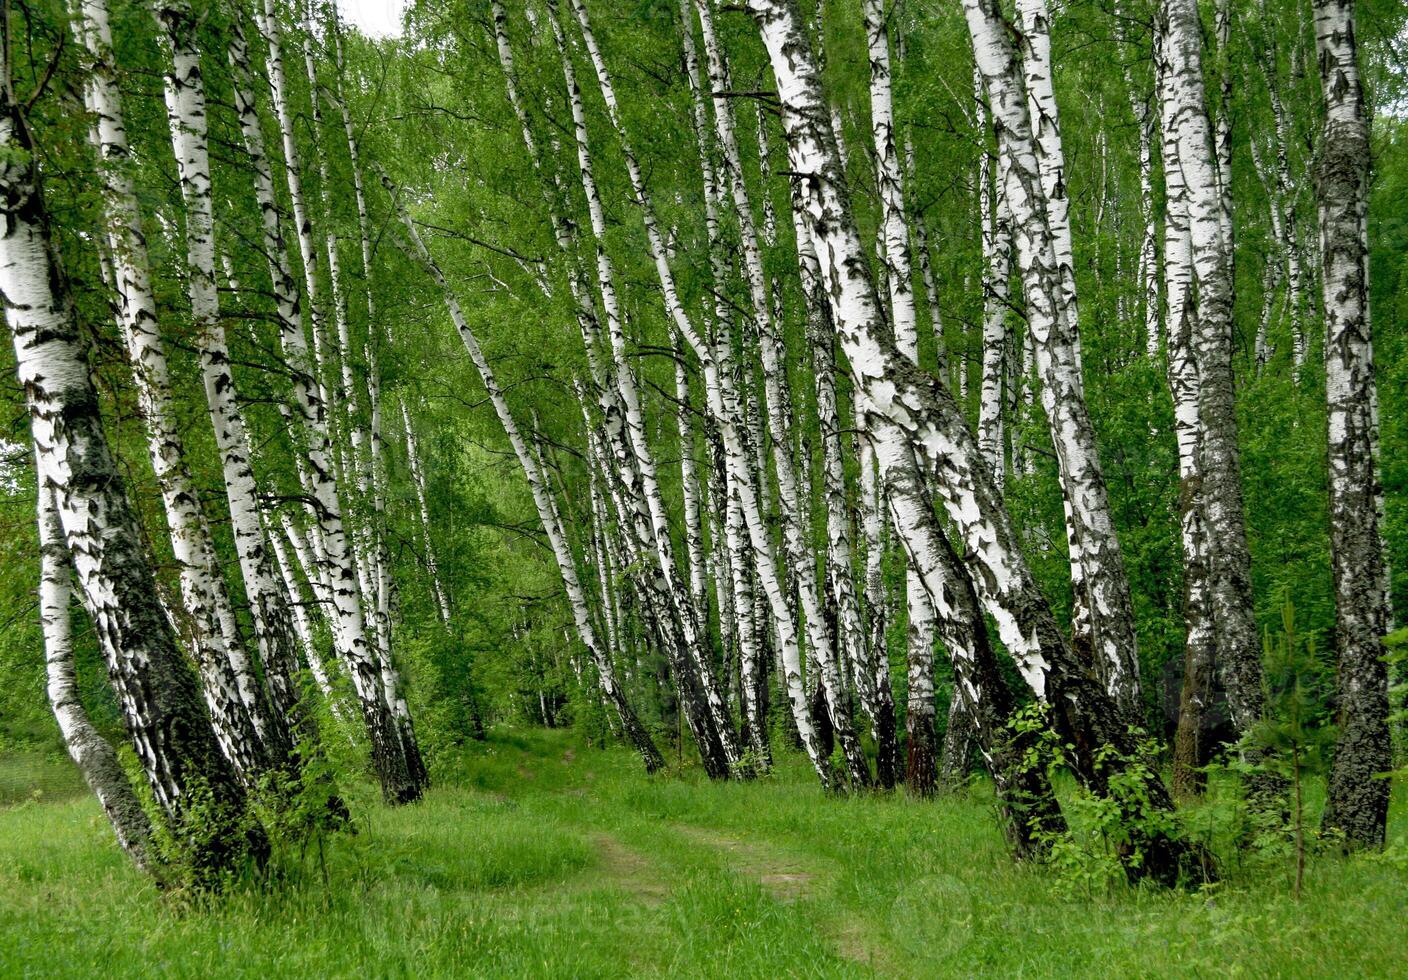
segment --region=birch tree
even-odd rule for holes
[[[1025,0],[1020,4],[1025,48],[1020,59],[996,0],[964,0],[964,10],[999,138],[999,182],[1011,214],[1028,320],[1042,380],[1042,402],[1049,421],[1065,498],[1074,592],[1073,628],[1077,649],[1089,649],[1097,671],[1121,709],[1133,720],[1140,716],[1139,668],[1129,587],[1085,399],[1081,373],[1078,317],[1058,115],[1051,87],[1049,20],[1043,0]]]
[[[598,639],[572,550],[554,504],[542,465],[525,441],[494,373],[457,300],[407,212],[398,205],[399,215],[414,254],[439,287],[453,323],[488,392],[497,416],[524,473],[564,584],[578,634],[596,667],[601,691],[612,705],[629,740],[642,757],[647,773],[663,768],[664,761],[627,700],[617,680],[609,652]],[[398,193],[388,178],[382,176],[388,192],[395,199]]]
[[[859,237],[840,175],[840,164],[812,51],[794,0],[750,0],[749,9],[757,21],[778,86],[791,169],[802,175],[807,220],[837,312],[837,325],[874,438],[896,528],[944,623],[955,621],[943,572],[947,547],[925,494],[915,451],[936,471],[935,485],[964,542],[977,594],[1030,687],[1051,708],[1055,728],[1076,745],[1110,744],[1128,755],[1133,749],[1122,712],[1080,664],[1058,628],[1017,547],[1009,519],[958,407],[944,388],[900,356],[883,327],[877,291],[865,264]],[[949,649],[962,678],[970,659],[977,667],[965,681],[975,704],[995,695],[976,683],[992,668],[981,646],[969,651]],[[1175,874],[1181,845],[1157,835],[1148,846],[1149,863],[1138,872],[1171,878]],[[1109,771],[1078,750],[1074,763],[1078,776],[1098,792],[1108,790]],[[1146,778],[1142,785],[1155,809],[1171,809],[1167,792],[1158,778]],[[991,752],[999,737],[990,725],[979,724],[979,740]]]
[[[844,680],[833,653],[833,639],[825,615],[815,564],[807,544],[799,476],[792,457],[791,413],[784,404],[785,367],[764,274],[761,250],[742,167],[732,104],[724,94],[731,86],[727,65],[714,30],[712,13],[706,3],[697,4],[708,58],[715,124],[722,153],[723,167],[742,238],[745,276],[759,339],[768,425],[773,444],[773,459],[783,520],[783,532],[789,567],[795,576],[810,658],[825,692],[826,709],[846,760],[848,776],[858,787],[870,783],[869,767],[854,728]],[[580,10],[582,0],[574,0]]]
[[[285,595],[275,578],[261,521],[257,487],[251,464],[252,452],[242,407],[238,400],[216,290],[214,221],[205,88],[194,13],[185,0],[162,0],[153,7],[173,66],[165,88],[171,137],[185,208],[188,288],[206,398],[218,448],[234,538],[259,653],[269,691],[274,718],[292,721],[302,716],[294,680],[298,658],[293,625]]]
[[[320,372],[305,337],[299,289],[290,269],[271,172],[254,93],[253,76],[241,23],[237,17],[232,23],[228,53],[235,80],[235,100],[261,218],[262,243],[275,296],[282,353],[292,374],[293,408],[299,424],[295,442],[307,455],[294,460],[304,468],[301,480],[314,504],[312,528],[321,543],[313,555],[317,575],[326,584],[333,643],[351,678],[370,738],[372,755],[384,796],[391,802],[410,802],[421,797],[428,780],[408,713],[397,691],[386,687],[387,673],[368,641],[356,572],[349,550],[332,465],[332,455]],[[269,45],[271,79],[282,78],[281,49],[271,0],[260,23]],[[296,163],[286,163],[292,182]],[[311,229],[300,237],[311,239]]]
[[[1193,347],[1196,318],[1188,189],[1181,170],[1170,100],[1161,100],[1161,150],[1165,179],[1164,263],[1167,375],[1174,408],[1174,428],[1179,460],[1179,520],[1183,573],[1184,661],[1174,753],[1173,788],[1176,796],[1187,798],[1201,791],[1204,780],[1202,772],[1210,746],[1205,744],[1212,698],[1212,678],[1215,660],[1215,629],[1209,591],[1209,543],[1204,512],[1201,446],[1202,433],[1198,368]],[[1161,58],[1159,86],[1163,87]]]
[[[202,811],[202,841],[188,857],[196,874],[217,873],[237,862],[248,847],[261,848],[261,833],[241,827],[245,796],[234,768],[223,753],[204,708],[197,681],[186,662],[159,601],[156,584],[144,554],[141,531],[102,428],[99,405],[67,283],[58,262],[35,162],[36,152],[9,81],[8,63],[0,128],[0,204],[6,218],[0,240],[0,290],[30,416],[40,494],[52,494],[88,615],[93,623],[126,726],[156,803],[177,828],[188,815],[197,778],[203,783],[212,805]]]
[[[1355,846],[1378,848],[1384,845],[1390,788],[1383,776],[1393,766],[1388,723],[1388,680],[1382,638],[1389,630],[1385,561],[1380,531],[1377,400],[1368,291],[1369,261],[1367,213],[1370,173],[1370,130],[1358,60],[1354,0],[1319,0],[1312,6],[1325,116],[1314,167],[1321,245],[1322,291],[1326,322],[1325,362],[1328,417],[1330,523],[1336,607],[1338,734],[1328,788],[1326,826],[1341,830]]]
[[[1261,644],[1254,620],[1232,368],[1232,291],[1230,245],[1224,234],[1219,177],[1206,102],[1202,70],[1202,43],[1196,3],[1186,0],[1164,0],[1157,20],[1160,81],[1166,169],[1171,153],[1176,153],[1179,178],[1186,184],[1190,250],[1197,295],[1192,346],[1197,373],[1201,489],[1209,543],[1209,591],[1216,632],[1217,660],[1228,691],[1229,708],[1238,731],[1247,734],[1262,716]]]
[[[84,100],[94,118],[91,135],[100,159],[104,214],[118,296],[118,321],[130,361],[147,432],[148,455],[159,485],[179,575],[183,612],[179,626],[187,633],[201,673],[203,692],[224,751],[245,778],[252,780],[286,752],[286,736],[270,712],[267,697],[242,646],[226,586],[216,558],[208,524],[192,479],[175,416],[166,345],[159,325],[143,222],[137,200],[121,95],[118,89],[106,0],[81,0],[72,27],[90,65]]]
[[[97,798],[116,835],[119,844],[141,870],[157,872],[150,822],[140,803],[111,743],[97,730],[89,718],[79,695],[73,652],[71,614],[73,570],[51,486],[41,486],[37,495],[40,557],[39,612],[44,639],[47,680],[46,693],[69,754]]]

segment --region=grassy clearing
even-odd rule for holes
[[[1122,888],[1096,895],[1073,894],[1050,874],[1009,862],[984,793],[920,804],[899,796],[823,799],[799,762],[790,760],[776,777],[750,785],[711,785],[691,774],[647,780],[627,752],[587,750],[559,733],[500,732],[442,766],[436,787],[421,805],[393,810],[378,805],[367,787],[352,789],[361,832],[329,842],[324,853],[281,854],[277,888],[248,883],[200,907],[160,895],[127,865],[91,799],[10,792],[0,822],[0,976],[419,976],[965,976],[1401,976],[1408,935],[1405,871],[1381,860],[1314,856],[1301,902],[1290,898],[1289,866],[1244,866],[1208,895]],[[1398,805],[1390,834],[1402,840],[1408,823]]]

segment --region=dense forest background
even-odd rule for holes
[[[388,532],[396,585],[396,648],[406,664],[409,696],[431,754],[498,720],[603,726],[593,694],[577,678],[560,582],[515,460],[427,277],[383,235],[396,221],[379,186],[372,189],[377,256],[370,284],[382,322],[369,334],[362,307],[352,306],[355,335],[380,345],[388,453]],[[1325,422],[1312,180],[1320,104],[1309,19],[1302,3],[1272,1],[1235,6],[1229,45],[1209,59],[1209,90],[1231,127],[1236,286],[1237,397],[1258,622],[1274,630],[1291,602],[1300,631],[1328,652],[1334,621],[1326,501]],[[366,155],[383,165],[407,192],[518,416],[540,427],[573,506],[582,506],[581,419],[569,382],[584,369],[565,301],[546,299],[524,273],[521,257],[551,254],[551,232],[504,88],[486,11],[471,4],[420,5],[409,10],[404,37],[373,41],[349,34],[344,86]],[[1138,262],[1145,227],[1160,220],[1159,180],[1151,203],[1140,199],[1138,106],[1152,103],[1150,12],[1142,4],[1061,3],[1052,21],[1053,58],[1068,169],[1087,391],[1134,598],[1147,723],[1170,736],[1177,709],[1183,634],[1173,417],[1161,363],[1146,354]],[[971,46],[956,4],[901,3],[890,29],[904,41],[895,79],[898,124],[914,140],[910,206],[928,233],[952,384],[976,423],[981,375],[984,264],[977,187],[980,157],[992,151],[973,92]],[[94,350],[111,435],[147,527],[161,527],[159,503],[89,229],[101,223],[84,116],[74,108],[82,71],[59,6],[30,3],[15,45],[17,87],[46,87],[30,112],[60,240]],[[1389,0],[1359,4],[1359,42],[1374,130],[1369,227],[1373,324],[1382,410],[1383,529],[1392,570],[1408,567],[1406,380],[1408,373],[1408,127],[1402,6]],[[659,0],[593,11],[663,221],[684,255],[676,271],[687,304],[699,302],[708,266],[687,257],[705,239],[687,82],[681,71],[678,10]],[[196,481],[218,515],[220,478],[189,338],[182,338],[181,198],[169,149],[155,24],[144,4],[115,3],[112,28],[161,304],[172,315],[172,377]],[[9,380],[0,579],[0,746],[56,752],[60,744],[47,705],[34,588],[38,576],[26,410]],[[623,263],[624,296],[662,461],[678,457],[670,411],[674,362],[641,228],[629,216],[629,182],[612,140],[601,139],[599,176]],[[1028,414],[1013,419],[1011,443],[1029,447],[1032,472],[1008,483],[1008,498],[1043,590],[1062,614],[1070,594],[1058,488],[1045,427]],[[295,493],[275,409],[282,388],[258,288],[221,297],[272,493]],[[264,278],[224,58],[207,58],[221,245],[251,281]],[[868,145],[867,54],[857,4],[832,0],[825,15],[827,77],[849,144]],[[324,119],[328,187],[307,167],[312,195],[326,194],[330,225],[351,254],[356,223],[347,150]],[[567,141],[554,49],[540,41],[518,55],[540,131]],[[403,404],[418,435],[433,549],[453,616],[440,623],[399,415]],[[746,17],[722,19],[739,90],[766,87],[765,58]],[[108,729],[119,725],[90,634],[79,645],[84,694]],[[869,154],[855,151],[848,164],[862,229],[874,234],[879,221]],[[300,139],[315,153],[306,78],[292,71]],[[215,8],[200,27],[209,51],[221,51],[226,16]],[[903,617],[892,618],[890,648],[903,705]],[[804,346],[788,342],[790,388],[806,392]],[[1299,251],[1306,281],[1294,295],[1284,273],[1288,250]],[[781,299],[789,331],[800,332],[799,298],[789,282]],[[799,439],[815,441],[808,398],[797,397]],[[892,553],[886,567],[889,592],[903,594],[903,565]],[[759,166],[755,126],[745,123],[746,167]],[[160,568],[172,568],[165,535],[150,535]],[[1393,578],[1395,615],[1408,604],[1408,579]],[[1295,330],[1308,338],[1304,368],[1294,367]],[[665,468],[667,499],[678,508],[677,469]],[[775,182],[767,205],[785,214],[785,188]],[[1259,365],[1255,339],[1264,328],[1272,353]],[[651,706],[651,723],[673,729],[663,705]],[[920,359],[933,365],[936,350],[924,332]],[[739,99],[740,119],[752,120],[756,100]],[[1279,184],[1276,161],[1284,155],[1288,184]]]
[[[317,355],[339,503],[364,570],[358,599],[385,663],[399,667],[404,724],[434,773],[496,724],[571,728],[594,744],[654,741],[676,767],[711,766],[660,608],[630,544],[629,515],[602,452],[612,415],[585,390],[601,372],[581,340],[574,268],[613,263],[623,338],[613,376],[639,391],[642,438],[658,463],[660,555],[677,552],[683,579],[705,541],[721,577],[726,504],[708,500],[725,465],[711,429],[710,376],[677,335],[677,307],[718,326],[734,349],[761,513],[771,545],[795,619],[836,541],[828,512],[828,410],[817,395],[818,340],[798,262],[778,87],[753,18],[722,5],[714,22],[732,89],[710,88],[715,115],[730,105],[737,146],[720,148],[700,126],[695,22],[668,0],[592,5],[593,39],[563,10],[581,91],[564,90],[555,6],[414,3],[397,38],[370,39],[339,26],[331,7],[265,5],[257,33],[237,3],[198,11],[190,24],[208,109],[218,301],[268,535],[288,540],[283,589],[309,622],[301,628],[326,742],[334,760],[359,759],[364,737],[351,705],[362,681],[337,661],[349,623],[301,552],[303,533],[318,552],[328,498],[313,499],[319,459],[291,418],[306,410],[308,378],[289,357],[289,294],[270,272],[269,213],[279,213]],[[1295,721],[1325,727],[1337,710],[1324,332],[1315,180],[1325,110],[1309,5],[1298,0],[1203,5],[1204,76],[1231,209],[1233,375],[1256,625],[1266,634],[1269,704],[1283,707],[1276,652],[1294,646]],[[1187,631],[1177,422],[1167,379],[1163,231],[1169,209],[1156,129],[1155,4],[1106,0],[1052,5],[1049,34],[1069,209],[1084,391],[1131,597],[1140,685],[1132,720],[1171,745],[1184,692]],[[944,383],[992,456],[1020,549],[1064,631],[1074,614],[1061,472],[1025,347],[1030,296],[1015,260],[993,273],[1002,159],[960,4],[905,0],[886,11],[893,60],[894,136],[903,163],[919,365]],[[110,442],[172,624],[189,612],[161,480],[149,460],[150,398],[132,378],[112,271],[113,192],[91,146],[93,53],[77,43],[65,4],[43,0],[9,9],[7,66],[35,148],[56,250],[69,279]],[[121,94],[129,152],[122,162],[145,233],[157,320],[168,351],[170,410],[242,638],[258,633],[207,403],[202,326],[191,302],[189,189],[172,153],[167,83],[170,38],[148,4],[114,0],[99,72]],[[1367,228],[1383,498],[1381,529],[1395,625],[1408,603],[1408,443],[1408,12],[1394,0],[1366,0],[1357,6],[1357,42],[1372,136]],[[0,480],[0,753],[20,759],[63,751],[49,705],[35,587],[40,575],[28,409],[6,349]],[[948,657],[935,657],[932,693],[915,667],[915,606],[900,534],[862,528],[866,478],[856,369],[837,364],[843,508],[874,574],[864,589],[903,732],[926,710],[942,740],[957,686]],[[760,564],[753,594],[765,694],[743,690],[746,653],[731,645],[726,587],[696,582],[696,666],[722,673],[723,718],[735,711],[752,746],[750,697],[767,701],[771,740],[858,771],[841,723],[820,754],[798,717],[852,714],[845,666],[837,693],[803,628],[809,710],[788,703],[785,629],[767,625]],[[861,241],[884,242],[887,184],[872,143],[873,67],[860,0],[806,4]],[[126,742],[96,631],[79,616],[74,645],[80,699],[102,734]],[[699,148],[754,197],[748,221],[706,196]],[[563,581],[563,554],[577,564],[608,661],[583,650],[583,615]],[[274,197],[260,201],[247,126],[262,117]],[[1208,717],[1209,745],[1237,739],[1219,672]],[[1000,685],[1018,707],[1033,700],[1021,667],[1002,655]],[[224,54],[240,31],[250,33],[251,76]],[[581,191],[581,132],[590,132],[594,190]],[[284,65],[274,65],[267,18],[282,22]],[[631,704],[648,737],[635,737],[611,698]],[[763,289],[753,290],[752,237],[760,229]],[[882,243],[864,263],[882,284],[889,268]],[[614,96],[597,83],[598,56],[609,67]],[[582,237],[563,256],[563,226]],[[566,542],[543,528],[548,507]],[[662,284],[661,247],[677,294]]]

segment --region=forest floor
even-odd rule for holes
[[[350,789],[359,830],[301,854],[280,854],[278,883],[240,882],[219,898],[183,901],[157,892],[118,851],[95,803],[58,759],[45,770],[0,759],[0,976],[135,977],[743,976],[1336,977],[1403,976],[1408,937],[1408,872],[1400,861],[1312,855],[1301,900],[1291,897],[1291,859],[1267,856],[1233,867],[1215,888],[1181,892],[1086,883],[1070,872],[1016,866],[1008,859],[985,789],[923,803],[897,795],[823,798],[799,760],[786,760],[774,777],[748,784],[710,785],[694,772],[647,779],[626,751],[588,749],[562,733],[503,729],[440,762],[437,785],[420,805],[386,809],[365,786]],[[1408,819],[1400,798],[1390,831],[1402,850]]]

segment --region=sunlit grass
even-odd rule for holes
[[[711,785],[694,771],[647,780],[627,752],[586,749],[561,733],[501,732],[441,765],[436,787],[421,805],[382,808],[369,788],[353,787],[359,832],[277,857],[274,883],[241,882],[219,898],[195,902],[161,895],[125,862],[91,799],[47,794],[0,810],[0,976],[561,976],[677,975],[696,976],[998,975],[1003,976],[1401,976],[1408,874],[1382,860],[1315,855],[1301,902],[1291,900],[1288,874],[1273,864],[1235,867],[1215,891],[1200,893],[1124,888],[1074,896],[1047,872],[1009,862],[985,791],[925,803],[894,797],[824,798],[798,760],[786,760],[775,777],[749,784]],[[1402,838],[1406,824],[1397,810],[1393,833]]]

